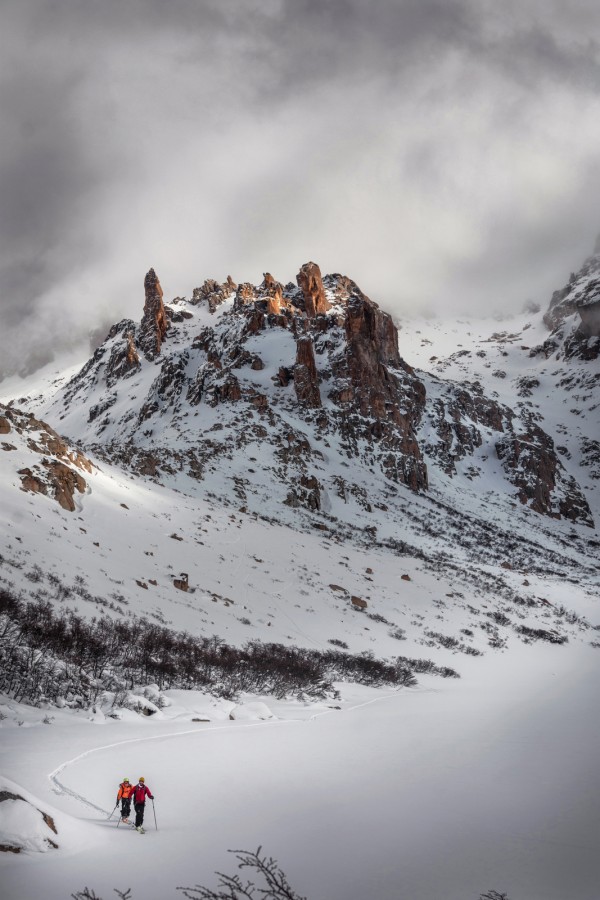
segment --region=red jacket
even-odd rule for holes
[[[134,788],[132,797],[134,804],[141,804],[145,803],[146,795],[152,799],[154,798],[148,787],[144,784],[137,784]]]

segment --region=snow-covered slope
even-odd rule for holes
[[[470,320],[442,319],[413,319],[400,322],[400,337],[407,357],[434,385],[449,380],[456,383],[478,383],[486,386],[486,392],[491,398],[532,416],[552,438],[565,470],[582,486],[596,524],[600,517],[600,364],[598,359],[583,359],[579,356],[565,354],[565,332],[569,337],[577,330],[577,316],[572,313],[550,339],[542,311],[537,311],[502,319],[494,318]]]
[[[595,396],[571,390],[581,379],[596,379],[598,361],[548,359],[532,351],[545,337],[541,315],[522,316],[510,322],[402,322],[398,357],[392,322],[347,279],[334,275],[317,282],[313,267],[310,290],[277,285],[268,275],[260,287],[207,284],[189,302],[176,298],[157,353],[154,313],[147,309],[141,326],[121,322],[82,370],[66,379],[53,377],[20,403],[84,448],[87,456],[46,432],[39,419],[8,408],[0,422],[3,444],[2,513],[7,537],[0,573],[4,583],[85,615],[140,616],[199,635],[215,633],[236,645],[250,638],[323,648],[332,641],[381,656],[417,654],[423,645],[440,646],[446,625],[464,652],[482,652],[490,642],[503,646],[496,624],[481,627],[481,615],[509,608],[510,630],[542,620],[560,630],[571,628],[544,601],[587,614],[599,577],[596,530],[589,523],[600,520],[595,461],[584,453],[600,425]],[[53,500],[59,490],[47,476],[70,461],[74,477],[65,511]],[[537,481],[531,499],[516,496],[523,460],[541,433],[546,446],[534,448],[528,467]],[[306,366],[297,359],[306,334],[314,346],[313,394],[297,387]],[[548,516],[535,511],[541,483],[535,466],[549,468]],[[583,496],[594,513],[563,518],[560,503]],[[500,447],[509,455],[519,440],[526,449],[508,477]],[[327,307],[312,320],[305,311],[311,289]],[[165,311],[153,277],[148,294]],[[174,586],[186,574],[188,592]],[[530,443],[518,432],[529,427]]]
[[[552,348],[540,312],[501,321],[402,321],[398,348],[391,319],[343,276],[318,277],[311,263],[296,285],[280,286],[268,275],[261,286],[210,283],[165,307],[155,278],[148,278],[143,322],[121,322],[81,370],[38,372],[31,384],[5,382],[0,411],[0,579],[5,697],[0,708],[7,774],[46,804],[50,789],[67,791],[56,801],[66,813],[82,814],[81,801],[105,810],[115,767],[131,770],[141,758],[163,798],[179,790],[180,772],[191,778],[192,807],[205,803],[216,826],[210,859],[191,867],[192,844],[200,838],[193,817],[166,803],[169,863],[158,882],[162,894],[179,881],[180,858],[187,878],[207,879],[221,850],[257,836],[314,896],[357,897],[369,892],[369,857],[383,867],[393,829],[421,856],[405,853],[370,893],[379,899],[397,897],[404,871],[412,900],[458,900],[466,892],[493,886],[535,884],[534,896],[563,900],[564,881],[551,876],[551,852],[539,854],[545,877],[528,882],[527,864],[511,861],[501,870],[493,848],[517,819],[499,815],[477,865],[467,847],[485,822],[485,808],[470,800],[462,814],[473,821],[452,844],[458,863],[450,866],[436,830],[434,864],[422,854],[443,783],[455,784],[441,821],[449,823],[474,770],[480,786],[515,762],[503,749],[488,764],[486,730],[508,720],[517,706],[526,719],[556,672],[576,692],[596,689],[599,615],[598,358],[566,352],[566,336],[556,331]],[[169,689],[168,673],[158,685],[106,664],[100,676],[89,659],[44,658],[44,628],[95,620],[124,624],[145,639],[154,626],[197,641],[216,637],[231,649],[257,640],[321,654],[363,655],[416,673],[417,687],[385,687],[392,699],[376,713],[382,690],[338,684],[319,699],[305,692],[284,700],[240,692],[233,699]],[[362,833],[345,825],[368,810],[368,853],[353,860],[339,886],[331,879],[346,857],[328,834],[332,865],[319,862],[313,879],[285,841],[300,841],[307,859],[320,845],[306,837],[312,817],[294,791],[287,813],[302,827],[278,830],[276,805],[269,780],[279,761],[278,792],[294,781],[284,762],[296,739],[285,730],[316,715],[318,723],[288,756],[317,817],[355,843]],[[170,737],[203,724],[219,730],[209,754],[216,784],[207,799],[194,755]],[[413,812],[402,824],[394,820],[394,803],[382,803],[392,759],[409,777],[432,782],[427,815],[418,814],[419,791],[405,790],[397,772],[391,782]],[[554,715],[570,717],[573,742],[578,708],[549,692],[542,719],[549,778],[555,777],[562,751],[548,751],[548,724]],[[73,861],[57,881],[56,898],[78,886],[85,868]],[[11,899],[39,880],[7,863]],[[578,900],[596,900],[590,892],[592,856],[584,849]],[[257,834],[250,809],[253,792],[269,798],[272,820],[262,815]],[[354,793],[342,785],[379,765],[382,774]],[[219,806],[235,771],[236,813]],[[111,835],[101,853],[127,859],[128,850]],[[91,855],[75,842],[55,852],[62,860]],[[245,783],[236,775],[249,757],[260,776]],[[29,658],[6,678],[23,638]],[[353,725],[324,724],[337,706]],[[421,724],[418,703],[439,697]],[[532,809],[543,809],[542,784],[531,795]],[[591,820],[588,812],[574,827],[578,842]],[[43,787],[70,760],[70,775]],[[30,783],[26,770],[34,759],[41,773]],[[537,753],[535,717],[526,738]],[[460,774],[455,783],[445,769],[449,757]],[[538,840],[534,816],[526,828],[528,840]],[[93,785],[96,749],[103,781]],[[42,706],[34,711],[20,701],[32,695]],[[513,881],[498,882],[502,870],[519,874]],[[507,723],[506,742],[523,732]],[[462,760],[456,746],[479,748]],[[540,671],[526,688],[528,664]],[[507,787],[513,794],[524,788],[518,777]],[[191,837],[176,833],[177,815]],[[572,865],[573,852],[561,851],[564,865]],[[261,734],[248,758],[250,735]],[[136,741],[133,754],[120,745]],[[500,786],[493,805],[503,805]]]

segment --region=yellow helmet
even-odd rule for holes
[[[123,777],[123,782],[126,783],[130,782],[129,781],[129,780],[126,776],[124,779]]]
[[[141,782],[145,782],[145,778],[141,776],[140,775],[139,781]]]

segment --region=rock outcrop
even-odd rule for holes
[[[399,355],[397,330],[390,316],[360,292],[354,292],[348,299],[344,321],[345,343],[343,351],[334,362],[333,370],[339,383],[330,393],[331,399],[347,413],[344,429],[352,428],[355,440],[360,437],[379,443],[385,453],[382,463],[388,477],[407,485],[414,490],[426,490],[428,483],[427,470],[414,432],[424,410],[426,393],[424,385]]]
[[[322,407],[321,398],[313,344],[310,336],[304,335],[297,340],[296,360],[293,371],[294,386],[298,402],[308,408],[315,409]]]
[[[308,262],[302,266],[297,276],[297,282],[303,296],[305,313],[310,319],[326,312],[329,308],[329,304],[326,297],[321,274],[319,266],[313,262]]]
[[[589,506],[574,478],[567,474],[555,451],[553,439],[533,423],[529,423],[528,431],[521,433],[510,432],[496,443],[496,451],[512,481],[518,489],[518,498],[521,503],[529,505],[534,511],[556,518],[563,518],[589,525],[594,525]]]
[[[22,490],[52,497],[64,509],[71,512],[76,510],[75,493],[84,494],[87,489],[87,483],[81,472],[92,473],[93,465],[87,457],[78,450],[71,447],[50,426],[31,415],[10,407],[0,405],[0,434],[11,434],[10,448],[17,460],[27,459],[27,463],[16,470],[20,477]]]
[[[600,354],[600,239],[596,242],[595,253],[587,259],[577,273],[572,273],[567,283],[561,290],[554,292],[548,310],[544,316],[544,323],[553,332],[547,341],[533,352],[542,352],[547,356],[562,349],[567,359],[574,356],[589,360],[598,358]],[[566,320],[573,315],[577,316],[577,325],[569,332],[565,331]]]
[[[589,506],[579,485],[566,471],[560,460],[552,439],[525,413],[518,414],[509,407],[485,396],[479,383],[465,383],[459,386],[436,379],[431,386],[436,395],[430,398],[424,420],[425,426],[419,432],[427,460],[437,465],[450,477],[456,476],[462,463],[462,472],[471,480],[481,477],[482,471],[472,458],[477,451],[486,458],[488,452],[495,453],[500,460],[507,479],[517,490],[517,498],[536,512],[556,518],[562,517],[590,525],[592,521]]]
[[[124,320],[110,330],[107,340],[120,336],[120,340],[114,344],[107,362],[106,380],[109,387],[113,386],[118,380],[130,376],[140,368],[140,360],[135,341],[135,324],[130,320]]]
[[[162,344],[167,332],[168,324],[163,301],[163,292],[158,278],[152,267],[146,275],[144,280],[145,300],[143,317],[140,326],[138,340],[138,345],[142,350],[147,359],[152,360],[160,354]]]
[[[279,316],[284,308],[288,305],[283,296],[283,285],[275,280],[273,276],[268,272],[263,275],[263,281],[258,290],[260,296],[265,298],[265,311],[267,315]]]
[[[190,302],[195,305],[202,303],[206,303],[211,313],[215,313],[218,307],[237,291],[237,286],[229,275],[224,283],[220,285],[215,279],[206,279],[203,285],[193,290],[192,298]]]

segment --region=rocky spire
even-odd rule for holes
[[[163,300],[163,292],[158,277],[152,267],[146,275],[144,281],[145,296],[144,313],[141,323],[138,343],[147,358],[151,360],[160,354],[161,346],[167,331],[167,322]]]
[[[303,293],[306,313],[309,318],[313,318],[329,309],[329,304],[326,298],[319,266],[313,262],[308,262],[302,266],[296,278],[298,285]]]
[[[307,335],[299,338],[297,343],[296,362],[294,368],[294,385],[298,401],[308,408],[318,408],[322,406],[313,345],[311,338]]]
[[[279,315],[283,306],[287,305],[283,297],[283,286],[267,271],[263,276],[263,281],[259,289],[261,295],[265,296],[267,305],[266,310],[268,314],[272,314]]]
[[[331,399],[344,410],[347,417],[359,414],[362,423],[370,421],[370,436],[388,449],[383,467],[388,477],[406,484],[414,490],[426,489],[428,484],[427,471],[415,434],[425,406],[425,389],[423,384],[399,355],[397,330],[390,316],[359,291],[349,299],[345,315],[346,351],[334,361],[333,370],[340,386],[330,393]]]

